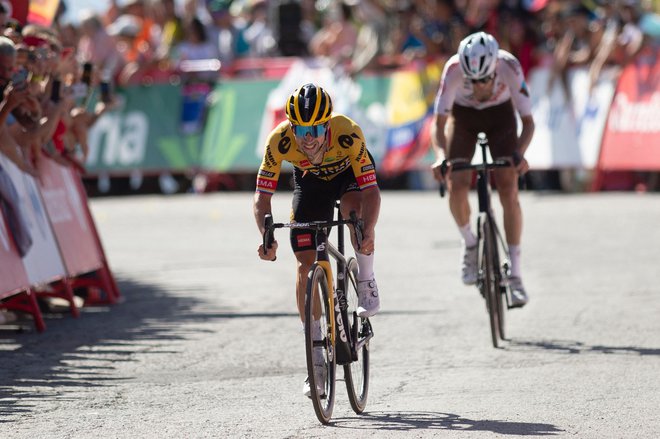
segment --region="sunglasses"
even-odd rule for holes
[[[495,74],[494,73],[490,75],[479,79],[471,79],[472,84],[480,83],[483,84],[489,83],[491,81],[495,78]]]
[[[304,138],[308,133],[313,137],[317,137],[324,136],[327,130],[327,123],[324,124],[321,124],[309,126],[305,126],[297,125],[292,124],[291,126],[294,133],[294,136]]]

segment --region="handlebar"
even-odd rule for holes
[[[341,225],[352,224],[354,227],[358,251],[360,249],[363,238],[363,220],[358,218],[355,211],[350,211],[350,219],[343,219],[335,221],[290,222],[291,223],[274,223],[271,214],[265,214],[264,219],[263,250],[265,255],[267,249],[271,248],[274,238],[274,230],[279,228],[302,229],[307,229],[320,230]]]
[[[458,172],[470,170],[484,171],[491,169],[509,167],[515,165],[509,159],[498,159],[491,162],[473,164],[465,162],[460,162],[452,163],[444,160],[441,165],[441,173],[444,178],[451,165],[451,172]],[[444,197],[446,190],[446,186],[444,182],[441,182],[439,188],[440,196]],[[515,156],[514,161],[515,163]]]

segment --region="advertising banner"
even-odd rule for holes
[[[196,167],[199,161],[199,145],[200,137],[196,135],[184,135],[181,131],[181,114],[183,107],[181,87],[168,84],[155,84],[148,86],[131,86],[121,91],[119,108],[103,115],[90,130],[89,135],[90,151],[86,165],[87,170],[92,174],[104,171],[120,174],[126,174],[135,169],[146,172],[166,170],[183,171]]]
[[[39,170],[41,191],[47,212],[49,216],[69,276],[74,277],[97,270],[102,266],[102,261],[94,239],[93,225],[89,224],[85,209],[86,199],[82,198],[75,180],[80,177],[70,169],[59,165],[49,159],[44,158],[40,162]]]
[[[538,68],[530,71],[529,80],[532,103],[532,110],[536,127],[532,141],[525,156],[529,163],[531,169],[546,169],[569,168],[592,169],[596,166],[605,123],[615,89],[614,70],[604,70],[599,79],[591,88],[588,70],[584,68],[570,68],[565,84],[559,76],[551,81],[552,76],[550,68]]]
[[[32,177],[22,172],[3,155],[0,155],[0,165],[6,172],[15,187],[18,197],[14,210],[17,219],[12,223],[25,230],[13,230],[14,234],[19,233],[24,236],[23,255],[23,260],[30,286],[45,283],[65,277],[65,271],[45,207],[42,201],[38,186]]]
[[[650,50],[638,57],[637,63],[628,65],[623,72],[618,85],[617,94],[612,106],[603,140],[599,166],[600,170],[660,170],[660,61],[657,51]]]

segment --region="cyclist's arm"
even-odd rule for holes
[[[263,235],[264,231],[264,221],[265,215],[271,213],[272,209],[271,205],[271,201],[272,195],[256,191],[254,197],[253,210],[256,223],[260,233]]]
[[[431,140],[432,146],[436,156],[436,161],[440,162],[445,159],[446,155],[446,146],[447,142],[445,132],[445,128],[448,116],[443,114],[435,114],[435,123],[431,127]]]
[[[531,142],[533,134],[535,130],[535,125],[534,120],[532,114],[524,116],[521,116],[522,126],[522,130],[518,140],[518,150],[521,156],[525,156],[524,155]]]

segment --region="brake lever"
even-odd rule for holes
[[[357,248],[358,252],[361,248],[361,244],[363,239],[363,224],[364,224],[362,219],[358,219],[355,211],[350,211],[350,221],[354,224],[354,228]]]

